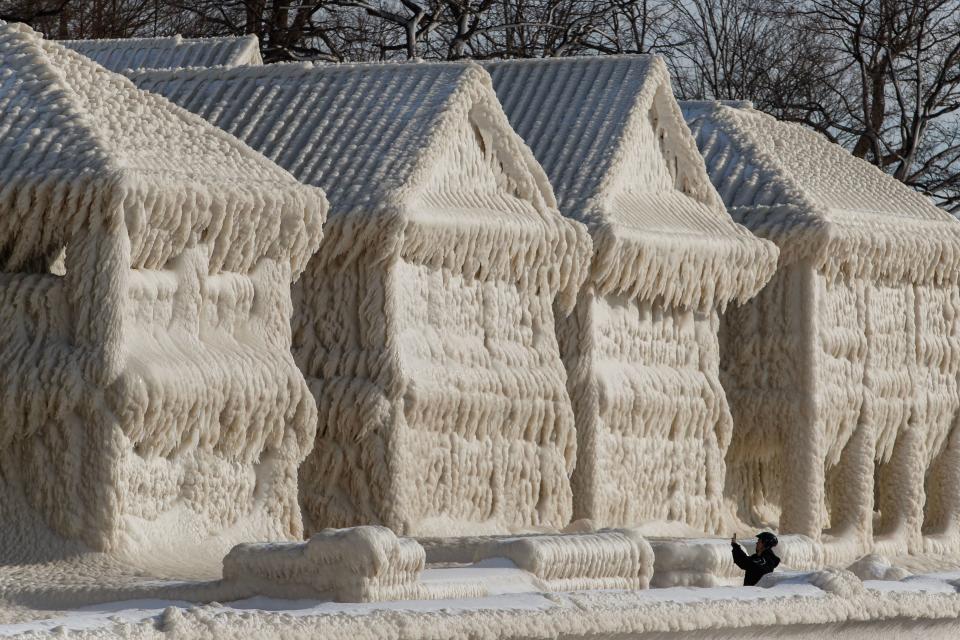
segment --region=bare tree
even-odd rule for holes
[[[56,17],[61,13],[68,0],[0,0],[0,19],[9,22],[21,22],[37,26],[39,21]]]
[[[394,3],[389,0],[332,0],[338,7],[361,10],[370,16],[378,19],[388,25],[395,36],[381,44],[381,57],[386,58],[392,57],[392,52],[403,51],[407,59],[415,59],[421,57],[422,43],[439,24],[438,14],[442,4],[436,0],[421,1],[417,0],[398,0]]]
[[[810,0],[801,9],[809,21],[806,29],[821,36],[834,55],[833,68],[824,83],[828,93],[808,122],[830,137],[848,146],[853,154],[871,162],[932,197],[951,212],[960,212],[960,142],[956,134],[960,121],[960,12],[956,0]]]
[[[761,108],[782,110],[796,102],[821,80],[823,60],[816,38],[798,27],[796,13],[782,10],[782,4],[775,0],[668,0],[677,19],[668,28],[674,33],[669,45],[661,47],[670,62],[678,94],[685,98],[716,98],[754,101]]]
[[[349,34],[349,25],[330,20],[325,0],[163,0],[167,5],[176,9],[190,20],[184,30],[186,35],[232,35],[255,34],[260,41],[263,58],[267,62],[309,59],[340,61],[348,59],[343,50],[345,44],[340,36],[341,32]]]

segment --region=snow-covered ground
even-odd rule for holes
[[[68,634],[77,637],[342,637],[369,638],[392,637],[509,637],[513,638],[606,637],[613,633],[641,636],[683,631],[743,632],[739,637],[800,637],[818,627],[840,637],[856,637],[873,629],[881,638],[895,626],[897,634],[922,633],[924,638],[951,637],[957,630],[960,599],[956,586],[960,572],[945,572],[911,576],[900,581],[858,580],[849,572],[779,572],[768,587],[663,588],[638,591],[590,591],[559,593],[537,593],[530,575],[503,559],[491,559],[474,565],[425,570],[422,581],[433,584],[482,583],[489,593],[486,597],[358,604],[256,597],[229,602],[197,605],[181,600],[146,599],[110,602],[59,612],[36,612],[37,619],[0,626],[0,637]]]

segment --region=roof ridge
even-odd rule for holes
[[[800,207],[821,217],[826,210],[809,197],[796,178],[793,171],[774,154],[770,153],[759,144],[747,136],[737,135],[737,129],[732,120],[737,116],[758,118],[780,123],[776,118],[756,109],[747,109],[719,102],[714,109],[716,116],[709,119],[713,124],[721,128],[728,139],[742,150],[750,152],[769,166],[773,167],[777,178],[786,189],[785,194],[792,196],[791,200],[778,203],[775,206],[785,206]],[[763,166],[755,162],[754,166]],[[759,206],[755,203],[748,206]]]
[[[578,56],[531,58],[495,58],[482,61],[483,66],[495,66],[505,64],[529,66],[546,65],[610,64],[618,62],[664,60],[660,54],[646,53],[621,53],[623,54]]]
[[[258,65],[202,67],[182,67],[170,69],[133,69],[124,73],[131,78],[148,78],[156,80],[175,79],[178,75],[205,76],[214,76],[223,79],[258,77],[275,77],[286,75],[306,74],[314,70],[319,70],[348,73],[361,69],[377,70],[403,68],[405,72],[443,68],[464,72],[473,67],[483,69],[472,59],[462,61],[392,61],[370,62],[329,63],[305,61],[289,61]]]
[[[79,38],[53,39],[47,40],[65,46],[76,43],[91,44],[102,43],[106,44],[153,41],[160,42],[172,41],[178,43],[208,42],[213,41],[234,41],[239,42],[251,40],[256,38],[255,34],[216,36],[184,37],[181,33],[167,36],[139,36],[116,38]]]

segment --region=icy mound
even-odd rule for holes
[[[445,538],[424,538],[419,540],[426,550],[427,560],[432,563],[472,563],[491,558],[506,558],[518,567],[536,576],[543,589],[553,591],[596,589],[647,589],[653,570],[653,552],[645,539],[634,531],[627,529],[605,529],[595,532],[581,533]]]

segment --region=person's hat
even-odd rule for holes
[[[766,531],[756,534],[756,538],[762,542],[766,548],[771,548],[776,547],[778,543],[778,538],[773,533]]]

